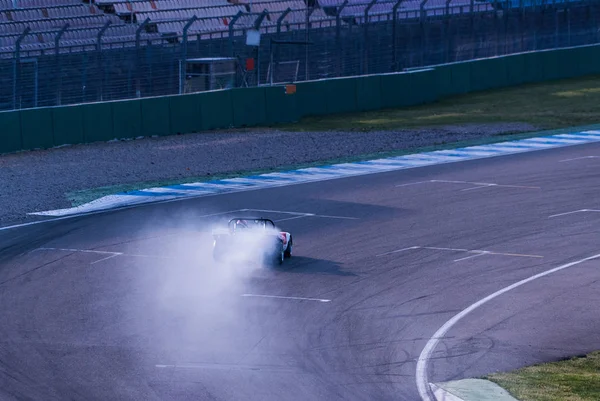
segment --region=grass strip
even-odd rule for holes
[[[600,400],[600,351],[596,351],[584,356],[575,357],[560,361],[526,367],[512,372],[491,374],[485,378],[499,385],[508,391],[514,397],[522,401],[595,401]]]

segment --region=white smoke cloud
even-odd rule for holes
[[[257,278],[272,274],[272,270],[257,257],[280,232],[276,229],[269,229],[262,235],[236,235],[236,241],[226,248],[225,258],[217,263],[213,258],[213,233],[227,227],[229,216],[216,220],[199,217],[212,212],[203,210],[188,213],[175,217],[155,218],[146,222],[142,235],[155,238],[141,244],[131,243],[124,252],[128,254],[151,254],[159,257],[127,258],[127,263],[132,264],[135,272],[132,285],[136,290],[135,305],[125,308],[130,312],[128,327],[124,329],[139,337],[144,350],[140,356],[148,364],[199,362],[209,363],[228,362],[226,356],[239,350],[235,334],[248,328],[247,321],[253,317],[253,311],[247,307],[247,299],[240,295],[253,291]],[[250,341],[254,333],[245,332]]]

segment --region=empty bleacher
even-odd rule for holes
[[[14,50],[18,38],[28,27],[30,31],[22,40],[21,50],[29,55],[39,54],[55,49],[55,40],[59,32],[64,31],[60,39],[60,52],[95,49],[98,42],[98,34],[103,27],[107,26],[102,37],[102,44],[134,42],[136,29],[134,25],[125,23],[122,19],[115,15],[106,14],[94,4],[86,4],[79,0],[19,0],[15,3],[19,6],[15,8],[12,0],[0,0],[0,54],[11,55]],[[144,39],[150,35],[144,32]]]
[[[101,44],[110,46],[119,43],[123,46],[135,46],[135,35],[142,22],[147,21],[140,37],[144,40],[149,40],[181,37],[186,23],[193,17],[198,18],[189,28],[190,40],[227,37],[234,21],[234,35],[242,35],[244,29],[252,28],[262,12],[267,11],[258,28],[264,33],[276,32],[278,26],[283,31],[306,29],[307,15],[311,29],[332,26],[335,22],[335,15],[345,0],[318,0],[308,13],[305,0],[0,0],[0,53],[5,55],[14,52],[17,39],[26,28],[30,28],[30,33],[22,39],[21,50],[29,52],[47,52],[54,48],[56,35],[66,26],[66,30],[60,39],[61,51],[77,51],[97,48],[98,34],[102,29]],[[471,0],[428,0],[422,5],[429,15],[438,15],[445,12],[456,13],[471,5]],[[348,0],[347,6],[342,9],[340,14],[343,22],[362,23],[370,0]],[[370,21],[374,22],[391,18],[392,10],[396,0],[379,0],[369,9]],[[422,6],[420,0],[404,0],[398,9],[400,18],[417,16]],[[492,9],[490,3],[475,2],[477,11]]]

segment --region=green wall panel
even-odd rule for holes
[[[40,108],[36,109],[22,110],[20,114],[21,120],[22,147],[26,150],[39,148],[44,149],[54,146],[52,127],[52,112],[50,108]]]
[[[580,70],[581,65],[585,64],[585,59],[580,60],[580,56],[579,49],[560,49],[555,51],[555,56],[557,61],[559,74],[560,78],[570,78],[577,77],[581,75]]]
[[[594,56],[594,52],[595,48],[589,47],[584,48],[578,48],[570,49],[570,58],[579,65],[577,71],[579,76],[591,75],[595,73],[594,71],[600,73],[600,70],[596,70],[597,65],[590,56]],[[600,54],[596,54],[595,57],[599,57]]]
[[[377,75],[370,76],[355,78],[356,84],[356,111],[362,111],[377,110],[381,108],[381,78]]]
[[[506,69],[506,84],[509,86],[519,85],[527,82],[526,69],[525,58],[519,54],[506,57],[505,61]]]
[[[380,77],[381,102],[382,108],[393,108],[409,106],[416,104],[415,100],[419,95],[415,93],[420,88],[416,88],[413,84],[411,75],[406,73],[399,73],[395,74],[385,74]]]
[[[170,134],[184,134],[202,131],[202,119],[200,107],[200,96],[197,94],[191,94],[187,95],[169,96],[170,106]]]
[[[464,63],[456,63],[451,65],[452,86],[452,90],[454,94],[462,94],[467,93],[471,91],[471,65],[468,61]]]
[[[324,81],[313,81],[311,82],[301,82],[297,84],[297,104],[299,116],[302,117],[314,115],[323,115],[328,114],[327,109],[327,100],[321,89]]]
[[[141,103],[137,100],[127,100],[125,101],[121,101],[111,102],[113,125],[113,136],[120,139],[125,138],[134,138],[145,135],[142,130],[142,124]]]
[[[582,74],[591,75],[600,74],[600,46],[592,46],[588,47],[579,49],[580,53],[580,71]]]
[[[561,78],[559,65],[560,65],[557,55],[556,51],[546,51],[537,53],[537,61],[541,67],[540,68],[543,72],[543,80],[553,80]]]
[[[18,151],[22,149],[21,130],[20,111],[10,111],[8,112],[0,112],[0,154]]]
[[[227,128],[233,125],[233,116],[231,90],[219,90],[198,94],[200,106],[202,126],[204,130]]]
[[[107,141],[115,138],[113,128],[113,124],[112,107],[111,103],[94,103],[82,105],[84,133],[84,142],[89,143],[99,141]]]
[[[338,78],[334,79],[326,80],[322,82],[322,93],[326,98],[327,110],[328,114],[345,113],[355,112],[357,109],[357,99],[356,78]]]
[[[524,79],[523,83],[536,83],[544,80],[545,72],[543,65],[540,58],[538,54],[534,53],[522,53],[523,61],[523,69]]]
[[[482,91],[504,87],[507,85],[507,64],[505,58],[501,57],[493,58],[470,62],[471,80],[470,91]]]
[[[234,125],[238,127],[247,126],[254,126],[266,123],[265,91],[263,87],[254,87],[252,88],[245,88],[233,89],[231,94],[233,113],[233,117]]]
[[[436,74],[435,78],[435,82],[437,87],[438,96],[441,98],[442,97],[452,96],[454,94],[452,82],[452,71],[450,66],[442,65],[435,67]]]
[[[75,106],[55,107],[51,108],[52,115],[53,141],[55,146],[58,146],[68,144],[79,144],[84,142],[83,108],[80,105]]]
[[[412,105],[417,105],[432,102],[438,100],[437,74],[434,69],[427,69],[429,70],[414,71],[407,74],[411,84],[411,93],[413,94]]]
[[[266,109],[266,121],[269,125],[281,123],[288,123],[298,121],[297,102],[297,94],[285,94],[285,86],[274,86],[272,87],[265,87]]]
[[[144,136],[164,136],[170,134],[170,103],[168,97],[157,97],[151,98],[141,99],[142,131]]]

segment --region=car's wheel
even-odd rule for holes
[[[281,241],[277,242],[275,250],[274,248],[273,259],[273,263],[276,265],[282,265],[285,257],[285,251],[282,245],[283,245]]]
[[[284,252],[284,257],[287,258],[291,258],[292,254],[292,250],[293,244],[292,237],[290,237],[290,241],[288,243],[286,248]]]

